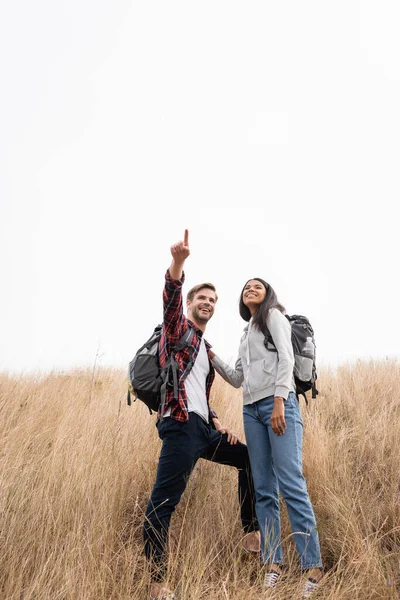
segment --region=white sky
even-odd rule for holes
[[[1,94],[0,99],[0,250],[1,254],[0,369],[22,371],[93,364],[98,346],[102,364],[125,368],[138,346],[142,344],[162,317],[161,294],[164,273],[170,261],[169,246],[183,237],[184,228],[189,227],[192,255],[187,261],[185,290],[204,279],[215,282],[220,298],[206,336],[223,359],[235,358],[243,324],[237,312],[238,295],[246,279],[256,276],[271,282],[289,313],[307,314],[315,329],[320,364],[334,364],[365,357],[400,356],[398,249],[400,179],[400,4],[396,1],[238,1],[67,0],[2,0],[0,7]]]

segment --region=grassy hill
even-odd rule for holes
[[[85,371],[40,376],[12,376],[0,373],[0,424],[1,506],[0,599],[5,600],[145,600],[148,577],[142,549],[141,531],[143,515],[152,488],[160,445],[153,418],[139,401],[130,408],[125,404],[126,388],[125,373],[111,370]],[[307,409],[302,401],[304,424],[304,467],[320,533],[322,551],[327,573],[319,598],[359,600],[399,598],[400,585],[400,365],[389,361],[378,363],[362,363],[320,373],[320,395]],[[262,578],[257,559],[243,555],[240,549],[241,533],[236,496],[235,470],[200,460],[171,524],[170,575],[182,599],[260,599]],[[221,421],[242,434],[241,394],[217,378],[211,399]],[[289,567],[287,583],[273,596],[279,599],[297,598],[299,576],[286,513],[283,508],[283,540]]]

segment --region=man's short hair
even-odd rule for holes
[[[218,299],[218,295],[217,295],[215,286],[213,284],[209,283],[205,283],[199,284],[193,287],[188,291],[186,299],[189,301],[192,301],[194,297],[200,290],[205,288],[214,291],[216,297],[216,301]]]

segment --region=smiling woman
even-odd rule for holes
[[[278,301],[276,293],[270,284],[260,278],[254,278],[246,283],[242,291],[239,302],[239,311],[242,318],[248,322],[252,316],[253,321],[260,330],[264,332],[267,317],[271,308],[278,308],[283,314],[285,311],[284,307]]]
[[[266,287],[258,280],[251,280],[245,285],[243,293],[243,298],[246,299],[246,306],[255,308],[262,303],[265,298],[266,294]]]
[[[226,381],[235,387],[243,386],[243,419],[256,495],[256,510],[261,532],[261,560],[266,569],[264,584],[268,589],[280,584],[283,559],[281,544],[279,496],[280,491],[286,503],[301,568],[307,575],[304,585],[304,598],[308,598],[315,591],[322,576],[320,548],[315,518],[302,471],[302,420],[293,375],[294,360],[290,325],[284,315],[285,309],[278,301],[274,289],[264,279],[254,278],[246,282],[240,294],[239,309],[241,317],[249,323],[241,340],[237,361],[234,370],[214,355],[211,363]],[[277,352],[270,352],[265,345],[265,337],[268,331],[271,335]]]

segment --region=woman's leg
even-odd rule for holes
[[[261,563],[278,565],[282,563],[282,551],[280,541],[280,522],[279,501],[277,480],[272,460],[271,447],[267,428],[260,415],[259,405],[268,400],[262,400],[250,405],[245,405],[243,411],[245,432],[256,497],[256,511],[261,533]]]
[[[290,393],[288,398],[285,402],[285,418],[287,427],[284,434],[280,436],[276,435],[269,426],[269,436],[274,464],[280,491],[286,503],[291,527],[299,558],[301,568],[306,570],[322,566],[319,541],[314,513],[308,493],[305,479],[302,470],[302,445],[303,425],[298,401],[295,393]]]

